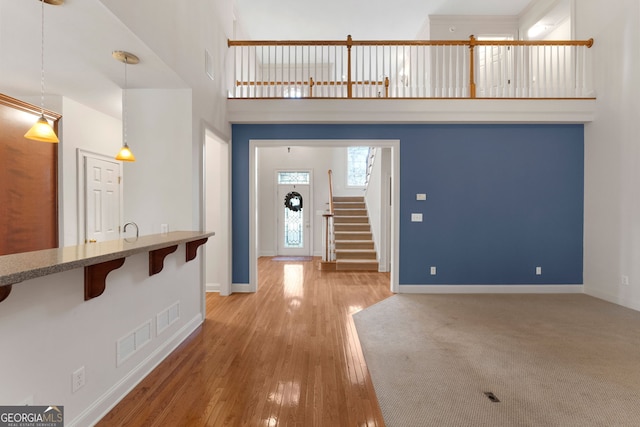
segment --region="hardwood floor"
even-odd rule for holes
[[[356,312],[390,296],[388,274],[367,272],[329,272],[317,270],[318,258],[305,262],[282,262],[259,258],[259,291],[254,294],[236,294],[226,297],[207,293],[207,314],[205,322],[107,415],[98,425],[104,426],[383,426],[384,424],[351,315]]]

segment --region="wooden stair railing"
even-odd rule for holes
[[[329,262],[333,261],[333,253],[331,245],[333,235],[333,231],[332,226],[334,213],[333,194],[332,174],[332,170],[328,170],[329,199],[329,209],[328,213],[323,214],[324,222],[325,234],[324,247],[323,262]]]

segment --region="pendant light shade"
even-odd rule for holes
[[[24,136],[25,138],[38,141],[54,143],[58,143],[59,140],[54,130],[44,116],[44,95],[45,91],[44,68],[44,42],[45,38],[44,33],[44,4],[46,3],[54,5],[59,5],[63,3],[63,0],[37,0],[41,2],[41,115],[35,123]]]
[[[44,142],[57,143],[59,142],[59,140],[50,124],[42,114],[40,117],[24,136],[28,139]]]
[[[131,151],[126,143],[125,143],[115,158],[116,160],[125,161],[129,161],[133,162],[135,161],[135,157]]]
[[[126,107],[127,77],[127,65],[131,64],[132,65],[139,63],[139,58],[135,55],[131,53],[123,51],[112,51],[112,56],[117,60],[124,63],[124,85],[122,99],[122,105],[123,114],[122,112],[123,132],[123,146],[115,158],[116,160],[132,162],[136,162],[136,159],[129,147],[127,141],[127,111]]]

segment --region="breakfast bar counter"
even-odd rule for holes
[[[85,268],[85,301],[98,296],[104,291],[106,276],[109,272],[121,267],[128,256],[143,252],[149,252],[149,275],[158,274],[162,269],[164,258],[177,250],[178,245],[185,244],[185,260],[189,261],[195,258],[198,247],[206,242],[213,232],[184,231],[177,231],[168,233],[158,234],[51,249],[0,256],[0,301],[6,299],[11,291],[11,286],[23,281],[78,268]]]

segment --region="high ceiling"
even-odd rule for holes
[[[309,0],[235,0],[237,19],[249,38],[256,40],[312,40],[345,39],[348,34],[360,40],[403,40],[414,39],[427,20],[429,15],[502,15],[517,16],[532,0],[346,0],[325,0],[321,2]]]
[[[112,58],[112,50],[123,50],[135,53],[140,59],[140,65],[128,66],[128,88],[177,88],[186,87],[185,83],[168,67],[98,0],[66,0],[61,6],[45,5],[45,81],[47,94],[62,94],[105,113],[119,118],[121,114],[121,90],[124,86],[124,64]],[[0,91],[36,104],[40,104],[41,32],[41,3],[37,0],[0,0]],[[45,97],[45,109],[49,105]]]
[[[46,93],[61,94],[115,117],[121,117],[121,89],[124,85],[124,65],[111,58],[112,50],[126,50],[140,56],[140,64],[128,70],[128,88],[185,88],[186,83],[102,4],[110,0],[66,0],[62,6],[45,5],[45,47]],[[532,0],[396,0],[392,1],[374,0],[327,0],[320,2],[305,0],[236,0],[236,20],[252,39],[344,39],[348,33],[359,39],[414,39],[429,15],[518,15]],[[38,0],[0,0],[0,92],[39,104],[40,83],[41,4]],[[169,13],[173,8],[161,8]]]

